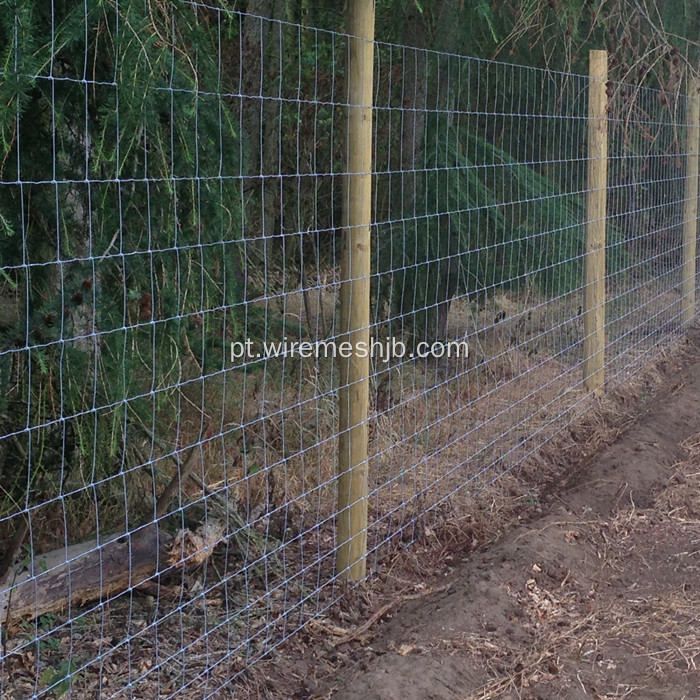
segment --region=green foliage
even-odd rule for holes
[[[466,128],[449,127],[442,116],[427,127],[427,143],[435,144],[425,155],[426,176],[421,185],[417,218],[378,228],[375,295],[392,317],[401,317],[415,335],[424,337],[437,335],[438,308],[456,293],[474,294],[476,298],[528,278],[536,282],[544,293],[552,295],[565,293],[580,284],[585,220],[583,205],[579,197],[562,191],[558,184]]]
[[[39,680],[40,685],[44,688],[50,688],[56,697],[61,697],[70,689],[71,681],[71,676],[75,669],[75,664],[66,660],[61,662],[56,666],[49,666],[44,669],[41,674]],[[51,640],[56,642],[59,640]]]
[[[32,436],[23,435],[25,453],[32,442],[32,465],[24,464],[43,500],[59,488],[70,469],[95,480],[124,467],[126,432],[137,418],[149,425],[162,415],[165,426],[171,421],[181,384],[201,374],[201,363],[223,367],[225,335],[235,333],[242,323],[241,174],[239,128],[229,98],[225,96],[219,57],[221,36],[238,37],[238,16],[222,12],[220,25],[199,8],[178,0],[160,5],[134,0],[87,3],[77,0],[4,2],[0,3],[1,66],[0,87],[0,138],[5,147],[0,176],[4,182],[24,182],[0,188],[0,256],[4,271],[3,302],[17,307],[16,320],[0,325],[0,351],[21,348],[11,370],[0,378],[11,400],[3,405],[5,426],[13,431],[26,424],[29,405]],[[45,426],[64,418],[66,428],[57,434]],[[0,486],[10,486],[9,475],[0,474]]]
[[[342,202],[344,68],[344,39],[293,24],[343,31],[343,6],[329,0],[236,0],[220,10],[179,0],[146,3],[142,0],[0,0],[0,259],[0,416],[4,430],[19,435],[12,457],[23,469],[0,474],[0,484],[15,500],[29,484],[36,501],[59,493],[71,468],[87,483],[130,467],[125,448],[131,427],[142,422],[167,432],[181,403],[181,389],[225,365],[225,340],[242,336],[279,337],[288,329],[269,309],[248,304],[257,293],[270,298],[295,288],[303,273],[336,266]],[[382,117],[378,109],[375,154],[388,173],[377,178],[377,221],[377,227],[374,294],[379,319],[400,317],[415,337],[439,333],[440,313],[458,291],[479,296],[527,277],[547,295],[561,294],[580,285],[584,211],[575,192],[583,189],[585,174],[573,166],[564,173],[552,162],[580,162],[580,139],[570,118],[557,123],[559,138],[542,139],[552,122],[533,115],[502,121],[506,95],[512,105],[537,104],[550,116],[572,114],[574,98],[547,105],[545,95],[562,97],[541,78],[505,81],[506,71],[485,68],[482,82],[449,85],[465,64],[421,49],[586,72],[587,50],[615,42],[613,78],[635,75],[639,84],[676,89],[681,60],[695,61],[700,15],[691,3],[658,2],[666,33],[651,32],[652,6],[645,0],[631,21],[628,0],[602,3],[588,0],[419,0],[377,0],[377,39],[417,46],[421,52],[378,44],[375,52],[392,85]],[[404,158],[413,140],[385,114],[418,114],[411,169]],[[636,137],[615,155],[638,154],[630,180],[641,181],[646,143]],[[655,141],[653,156],[678,151],[679,135],[666,133]],[[247,22],[235,9],[284,19],[288,23]],[[659,204],[668,194],[659,184],[654,191],[628,190]],[[460,124],[448,112],[489,114]],[[639,62],[650,41],[650,71],[639,73]],[[449,90],[461,96],[450,104],[439,101]],[[669,162],[661,180],[671,180],[674,164]],[[623,222],[632,237],[639,222]],[[618,244],[615,264],[625,264]],[[484,103],[470,104],[477,91]]]

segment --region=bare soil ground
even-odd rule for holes
[[[313,623],[270,661],[265,661],[247,677],[247,693],[269,697],[405,700],[513,698],[550,700],[556,698],[662,698],[666,700],[700,698],[700,360],[696,334],[692,361],[665,366],[657,397],[642,387],[625,421],[623,410],[596,455],[586,448],[589,433],[578,434],[578,450],[561,449],[559,469],[546,475],[520,474],[520,481],[540,482],[532,492],[530,509],[511,509],[515,527],[504,527],[502,513],[494,513],[495,525],[489,530],[487,501],[481,504],[482,522],[469,519],[436,545],[427,541],[440,538],[427,525],[423,543],[386,564],[380,576],[389,592],[379,601],[375,592],[351,591],[339,611]],[[244,686],[231,690],[238,698]]]

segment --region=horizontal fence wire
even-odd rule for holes
[[[341,269],[346,143],[348,35],[182,1],[170,5],[86,3],[77,15],[61,16],[54,3],[31,25],[19,10],[0,76],[0,134],[5,145],[0,171],[0,551],[0,697],[210,697],[334,604],[344,590],[336,570],[337,463]],[[517,468],[592,405],[593,397],[583,388],[584,282],[588,148],[588,77],[379,42],[374,43],[371,338],[378,343],[370,362],[368,575],[372,576],[392,554],[465,508],[482,488]],[[687,127],[684,96],[610,81],[605,327],[607,387],[626,380],[680,336]]]

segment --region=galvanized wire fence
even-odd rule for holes
[[[67,16],[51,5],[40,18],[18,12],[0,76],[2,156],[0,167],[0,539],[1,697],[209,697],[330,607],[339,597],[337,506],[341,321],[339,309],[347,153],[348,36],[197,4],[123,3],[110,10],[88,4]],[[589,78],[378,42],[374,44],[370,337],[379,343],[371,358],[368,434],[367,559],[370,577],[388,555],[446,519],[485,485],[515,468],[591,405],[583,382],[586,248],[589,148]],[[682,333],[684,260],[688,252],[688,169],[697,159],[697,144],[688,152],[687,96],[609,82],[606,86],[609,143],[604,287],[606,387],[629,377]]]

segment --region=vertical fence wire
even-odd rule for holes
[[[113,12],[87,2],[79,16],[64,16],[53,2],[39,18],[17,11],[13,44],[0,74],[0,134],[6,147],[0,167],[0,530],[4,557],[0,574],[0,696],[21,697],[212,696],[312,620],[323,617],[342,592],[336,571],[338,401],[339,297],[345,138],[347,35],[198,4],[115,3]],[[375,42],[374,87],[370,365],[368,575],[376,574],[388,555],[468,509],[475,493],[522,464],[591,405],[583,384],[583,280],[589,77]],[[685,96],[610,81],[606,280],[606,387],[628,378],[680,336],[684,191],[687,154]]]

